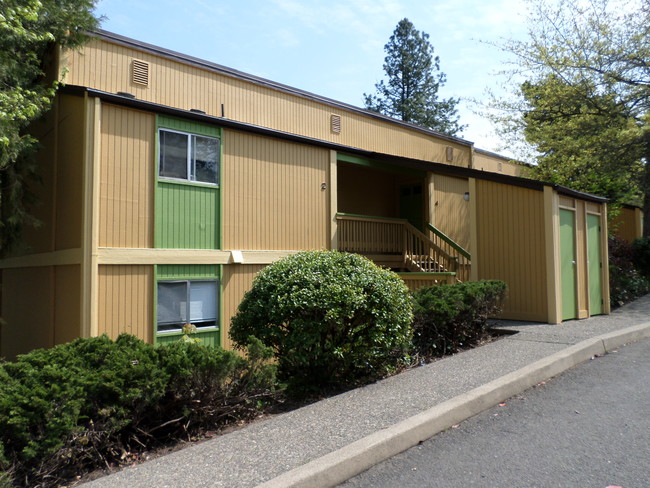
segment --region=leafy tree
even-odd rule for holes
[[[528,39],[521,41],[509,41],[500,47],[516,56],[515,68],[509,72],[509,79],[526,79],[516,88],[514,97],[493,101],[492,106],[502,110],[493,119],[499,123],[501,134],[523,138],[537,150],[538,176],[575,188],[605,194],[620,203],[634,198],[637,188],[643,194],[644,210],[650,215],[650,96],[650,3],[646,0],[589,0],[529,0]],[[646,219],[644,234],[650,232],[650,219]]]
[[[34,154],[38,146],[35,138],[29,135],[29,125],[45,114],[50,107],[56,90],[61,80],[46,71],[46,61],[53,55],[56,44],[63,49],[77,48],[86,38],[84,33],[97,27],[99,22],[92,13],[96,0],[0,0],[0,253],[4,253],[16,240],[25,224],[35,224],[35,219],[29,215],[28,205],[33,200],[27,187],[29,182],[34,180],[38,172],[34,162]]]
[[[440,71],[440,60],[438,56],[433,57],[434,49],[429,40],[429,34],[419,32],[407,18],[399,22],[388,42],[384,47],[386,54],[383,67],[388,78],[387,82],[381,81],[375,85],[376,94],[364,94],[366,108],[408,122],[451,135],[455,135],[463,130],[465,126],[460,125],[456,107],[460,100],[454,98],[438,99],[438,90],[446,83],[446,75]]]
[[[643,171],[641,146],[637,142],[637,123],[625,108],[617,103],[615,94],[597,92],[594,86],[584,82],[578,86],[568,84],[553,74],[537,83],[525,82],[521,87],[521,92],[529,109],[523,114],[524,134],[528,142],[535,145],[540,154],[534,173],[539,179],[565,185],[575,189],[608,197],[614,204],[641,201],[640,180]],[[590,97],[584,97],[580,95],[590,92]]]

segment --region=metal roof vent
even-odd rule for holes
[[[132,61],[132,83],[140,85],[149,86],[149,63],[140,60],[134,59]]]
[[[341,119],[340,115],[332,114],[331,117],[331,129],[332,133],[339,134],[341,131]]]
[[[454,148],[451,146],[447,146],[446,149],[446,158],[447,162],[453,162],[454,156]]]

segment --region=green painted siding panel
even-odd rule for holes
[[[588,259],[589,289],[589,315],[596,315],[603,313],[602,277],[601,272],[601,236],[600,217],[596,215],[587,214],[587,237]]]
[[[182,184],[159,181],[158,186],[155,225],[155,246],[159,248],[204,249],[219,249],[219,192],[216,188],[187,184]]]
[[[218,127],[211,126],[201,123],[159,115],[157,116],[157,128],[164,128],[213,137],[221,137],[221,129]]]
[[[577,318],[576,270],[575,243],[575,212],[568,210],[560,209],[560,239],[561,273],[562,305],[562,320]]]
[[[219,279],[219,265],[158,265],[156,271],[157,280],[195,279]]]

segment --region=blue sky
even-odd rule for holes
[[[510,155],[493,133],[490,123],[474,114],[466,100],[485,98],[485,88],[497,89],[502,80],[496,74],[508,58],[496,48],[486,44],[504,38],[523,38],[526,33],[524,23],[526,8],[524,0],[467,0],[445,1],[401,0],[184,0],[99,0],[95,14],[106,16],[101,28],[132,38],[207,60],[357,106],[363,106],[363,93],[374,93],[374,86],[383,76],[384,46],[400,19],[407,17],[419,31],[427,32],[441,62],[441,70],[447,74],[447,84],[438,92],[441,97],[458,97],[462,100],[460,108],[461,123],[470,125],[461,137],[475,142],[477,147]]]

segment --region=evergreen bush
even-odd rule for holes
[[[279,376],[293,388],[316,388],[322,386],[338,386],[384,375],[393,370],[402,358],[409,343],[412,304],[408,290],[401,279],[393,272],[380,268],[362,256],[334,251],[311,251],[298,253],[267,266],[256,276],[251,289],[245,295],[231,324],[230,334],[234,342],[240,347],[246,344],[251,336],[258,338],[264,345],[273,348],[277,359]]]
[[[638,272],[646,279],[650,278],[650,237],[646,236],[634,240],[632,244],[633,258],[633,263]]]
[[[487,322],[488,317],[501,312],[501,304],[506,295],[507,287],[503,281],[494,281],[466,282],[458,284],[426,287],[413,292],[414,306],[413,335],[413,353],[425,358],[437,357],[453,353],[477,343],[488,335],[489,326]]]
[[[640,272],[637,268],[636,259],[637,254],[645,257],[646,243],[640,243],[638,247],[638,252],[631,244],[626,241],[611,235],[608,239],[609,263],[610,303],[612,308],[621,306],[650,291],[650,281],[643,274],[647,269]],[[639,265],[642,269],[645,265],[642,260]]]
[[[232,419],[249,416],[257,412],[257,400],[273,395],[275,365],[268,363],[272,353],[258,342],[250,345],[248,359],[217,347],[208,347],[192,342],[182,342],[156,347],[124,333],[114,342],[106,336],[78,340],[46,350],[37,350],[19,357],[17,361],[0,363],[0,481],[4,471],[32,486],[57,486],[60,482],[93,468],[119,461],[125,453],[142,451],[189,436],[200,427],[217,428]]]

